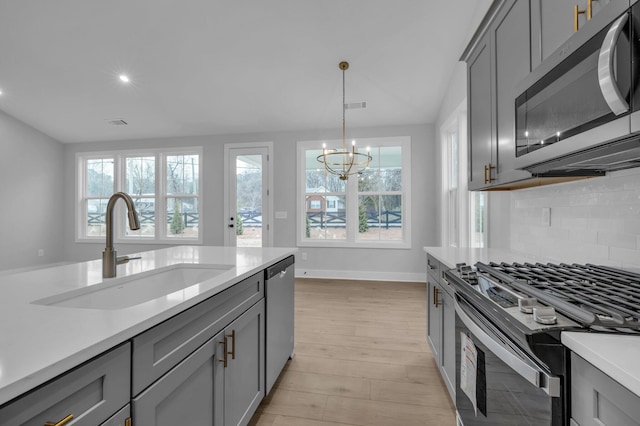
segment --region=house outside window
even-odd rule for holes
[[[357,145],[363,150],[369,147],[372,158],[370,165],[361,175],[352,175],[344,182],[337,176],[325,172],[317,157],[321,155],[323,142],[330,148],[340,148],[343,141],[298,141],[298,179],[305,185],[299,185],[298,200],[298,246],[411,248],[410,217],[410,189],[410,137],[404,137],[357,139]]]
[[[178,149],[135,151],[127,152],[79,153],[76,158],[77,166],[77,241],[104,241],[106,234],[106,209],[109,198],[115,192],[123,191],[131,196],[139,216],[141,228],[132,232],[127,226],[125,210],[122,206],[117,205],[114,217],[114,237],[118,242],[181,243],[188,241],[194,243],[202,243],[202,237],[200,225],[201,212],[201,168],[202,148],[182,148]]]

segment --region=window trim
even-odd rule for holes
[[[297,246],[302,247],[364,248],[412,249],[411,231],[411,136],[397,136],[395,137],[384,137],[360,138],[356,139],[359,146],[381,147],[388,146],[400,146],[402,150],[402,189],[400,193],[402,200],[403,228],[403,238],[399,240],[365,240],[357,238],[357,226],[348,226],[346,238],[342,240],[313,240],[305,237],[306,220],[306,150],[320,150],[324,141],[329,146],[342,144],[342,140],[310,140],[297,142],[297,160],[296,177],[297,181],[296,208],[297,217],[296,226],[296,232]],[[351,215],[346,220],[357,218],[359,192],[356,179],[348,178],[345,192],[347,208]],[[326,193],[330,195],[335,193]]]
[[[104,158],[114,158],[114,193],[124,190],[126,176],[125,163],[127,158],[142,156],[155,157],[156,180],[155,185],[155,199],[156,211],[166,211],[166,198],[176,198],[166,193],[166,157],[173,155],[199,155],[198,176],[198,222],[198,238],[182,238],[168,237],[166,229],[156,222],[154,236],[150,237],[126,236],[124,235],[128,225],[126,221],[122,202],[116,205],[114,217],[114,243],[121,244],[164,244],[168,245],[203,244],[204,225],[203,220],[204,193],[203,189],[203,146],[191,146],[189,147],[178,147],[85,152],[78,152],[75,159],[76,169],[75,183],[76,187],[75,208],[75,243],[105,243],[105,236],[87,236],[84,221],[88,217],[84,201],[85,196],[86,170],[86,161],[91,159]]]

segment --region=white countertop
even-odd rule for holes
[[[592,364],[637,395],[640,396],[640,344],[640,336],[596,333],[562,332],[562,342],[574,352]],[[559,262],[559,259],[544,258],[523,253],[500,249],[460,248],[448,247],[424,247],[425,251],[450,268],[454,268],[457,263],[464,262],[468,265],[473,265],[477,262],[487,263],[491,261],[500,262]]]
[[[170,248],[134,254],[142,257],[116,267],[118,278],[179,264],[205,264],[230,265],[231,268],[212,278],[166,296],[121,309],[91,309],[41,305],[31,303],[37,300],[102,282],[102,261],[98,260],[0,276],[0,405],[111,348],[279,261],[296,252],[296,248],[245,248],[190,246],[178,246]]]
[[[425,251],[450,268],[455,268],[456,264],[464,262],[468,265],[473,265],[478,262],[486,263],[491,261],[498,262],[549,262],[553,259],[544,258],[524,253],[517,252],[504,249],[477,248],[459,247],[423,247]]]
[[[640,358],[640,336],[603,334],[596,333],[562,332],[562,343],[578,355],[596,367],[608,376],[640,397],[640,366],[638,362]]]

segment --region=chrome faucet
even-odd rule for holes
[[[124,256],[122,260],[117,257],[117,253],[113,246],[113,211],[117,200],[121,198],[126,204],[128,211],[128,219],[130,230],[136,230],[140,229],[140,225],[133,201],[129,195],[123,192],[117,192],[112,195],[108,202],[106,212],[106,247],[103,253],[103,278],[110,278],[116,276],[116,265],[129,259]]]

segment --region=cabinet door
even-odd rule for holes
[[[427,325],[427,339],[437,363],[439,367],[442,359],[442,308],[440,303],[442,299],[441,292],[437,283],[428,273],[427,275],[427,310],[428,314]]]
[[[469,190],[480,189],[487,186],[485,179],[485,167],[493,163],[492,149],[493,141],[492,131],[493,103],[491,69],[491,59],[489,37],[488,32],[480,41],[468,63],[468,101],[469,153]]]
[[[571,357],[571,413],[573,422],[583,426],[640,426],[640,398],[605,374],[597,368],[572,352]]]
[[[579,4],[581,10],[585,8],[583,3],[587,0],[531,0],[531,59],[532,67],[535,68],[566,41],[573,35],[574,5]],[[579,18],[579,25],[586,23],[586,16],[582,14]]]
[[[128,404],[124,407],[105,422],[100,425],[102,426],[131,426],[131,421],[130,404]],[[129,423],[126,423],[128,419]]]
[[[227,366],[224,370],[224,426],[247,425],[265,394],[265,339],[264,299],[251,308],[232,323],[224,330],[227,341]]]
[[[455,310],[453,297],[449,293],[442,291],[442,309],[443,313],[442,320],[443,324],[442,331],[442,362],[441,371],[446,385],[453,402],[455,400],[455,375],[456,371],[455,336]]]
[[[587,12],[590,3],[592,12],[592,18],[596,16],[601,10],[605,8],[613,1],[620,0],[530,0],[531,6],[531,56],[532,68],[535,68],[568,40],[574,33],[574,9],[576,5],[583,13],[578,16],[578,29],[588,25]]]
[[[138,396],[133,399],[133,422],[135,426],[173,426],[178,425],[205,426],[222,425],[222,412],[215,409],[222,404],[218,401],[223,398],[223,381],[224,377],[221,371],[223,367],[219,360],[220,356],[217,356],[223,349],[221,332],[194,352]]]
[[[495,70],[493,74],[493,83],[495,88],[496,104],[496,142],[497,146],[496,173],[496,184],[507,183],[531,177],[531,173],[515,170],[515,153],[516,149],[515,132],[515,109],[516,85],[530,73],[530,35],[528,30],[529,18],[529,0],[509,0],[504,5],[492,27],[492,53],[494,58]]]

